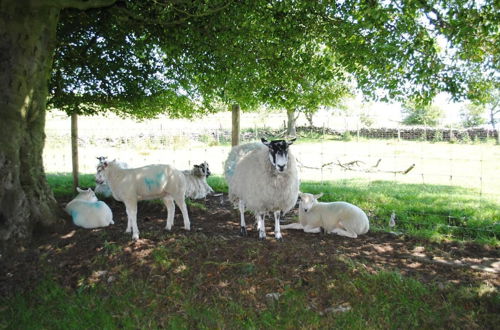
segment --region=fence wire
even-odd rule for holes
[[[498,132],[486,129],[466,130],[400,127],[387,129],[360,129],[353,131],[337,131],[323,127],[298,127],[297,132],[298,142],[291,147],[297,159],[302,181],[315,181],[319,184],[334,182],[350,185],[355,180],[362,180],[366,182],[385,181],[426,186],[437,185],[453,186],[472,189],[477,195],[477,207],[481,208],[486,200],[500,201],[500,147],[495,143],[498,139]],[[162,126],[149,130],[128,125],[126,129],[114,129],[98,128],[79,130],[79,164],[81,173],[95,173],[98,155],[127,162],[132,168],[154,163],[169,163],[182,170],[189,169],[195,164],[207,161],[213,174],[222,175],[225,161],[230,149],[231,132],[227,129],[217,128],[197,129],[193,131]],[[65,129],[48,129],[44,157],[45,172],[71,172],[70,132]],[[468,221],[454,215],[451,211],[447,214],[423,214],[429,216],[441,216],[449,230],[467,238],[471,230],[486,230],[496,237],[500,234],[500,219],[495,219],[493,228],[478,229],[464,227],[461,222]],[[279,138],[285,137],[285,130],[256,127],[242,131],[241,143],[257,141],[262,137]],[[389,217],[373,214],[372,219],[373,225],[388,229]],[[408,222],[415,214],[408,213],[395,215],[400,223]],[[418,223],[412,222],[412,226],[428,226],[425,222]]]

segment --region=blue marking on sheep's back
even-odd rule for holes
[[[150,192],[154,188],[159,188],[161,187],[161,183],[164,182],[165,178],[165,174],[164,172],[160,172],[159,174],[158,172],[154,178],[146,178],[145,177],[144,182]]]
[[[90,204],[92,207],[96,208],[100,208],[104,205],[101,205],[105,203],[101,201],[96,201],[98,202],[94,202]]]

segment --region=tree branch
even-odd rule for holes
[[[50,6],[59,8],[63,9],[64,8],[71,8],[75,9],[84,10],[98,8],[108,7],[114,4],[118,0],[41,0],[35,1],[35,3],[40,6]]]

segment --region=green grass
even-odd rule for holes
[[[357,205],[367,212],[373,229],[399,231],[409,234],[430,239],[452,239],[462,241],[471,241],[500,246],[500,201],[492,197],[482,196],[473,189],[441,185],[405,184],[388,181],[370,181],[354,179],[350,180],[341,180],[325,183],[302,182],[301,191],[312,193],[324,192],[320,201],[336,201],[343,200]],[[394,212],[396,216],[396,228],[388,227],[390,216]]]
[[[331,181],[327,183],[311,182],[302,182],[300,191],[314,193],[324,192],[324,196],[320,200],[325,202],[343,200],[357,205],[367,212],[371,222],[372,230],[397,231],[416,236],[434,240],[451,239],[461,241],[469,241],[496,246],[500,246],[500,201],[487,195],[481,196],[475,189],[441,185],[406,184],[389,181],[371,181],[358,179]],[[72,178],[68,173],[47,174],[49,185],[53,188],[56,198],[71,196]],[[227,193],[227,185],[225,179],[219,176],[209,176],[208,183],[215,191]],[[94,187],[93,175],[87,174],[80,176],[81,187]],[[393,211],[396,216],[396,228],[391,228],[387,225]],[[191,201],[192,206],[203,208],[199,203]]]
[[[237,329],[359,329],[472,328],[494,328],[500,318],[494,311],[500,300],[497,294],[481,291],[480,287],[452,285],[438,289],[434,284],[425,284],[395,272],[383,271],[376,274],[369,274],[356,264],[351,264],[346,271],[331,272],[327,265],[317,268],[317,281],[311,281],[305,286],[298,282],[283,287],[277,300],[264,299],[266,292],[258,290],[252,294],[245,293],[256,285],[250,278],[260,274],[252,273],[248,281],[239,281],[234,272],[221,275],[234,287],[228,290],[219,290],[206,271],[206,263],[187,262],[184,274],[175,273],[172,268],[181,262],[181,255],[175,255],[166,248],[160,246],[151,254],[152,264],[148,275],[133,275],[124,266],[113,283],[100,282],[92,284],[84,280],[76,290],[61,287],[55,280],[43,279],[34,290],[8,298],[0,297],[0,329],[108,329],[123,328],[214,329],[218,328]],[[314,305],[317,293],[329,296],[327,308]],[[200,250],[221,245],[213,242],[193,248],[195,253],[204,253]],[[327,311],[340,307],[347,308],[342,312]],[[279,283],[276,277],[272,276],[267,279]],[[241,263],[236,263],[236,269],[241,268]]]

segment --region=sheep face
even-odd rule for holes
[[[324,194],[322,193],[315,195],[307,193],[299,193],[300,203],[299,202],[299,207],[301,211],[308,212],[314,205],[318,203],[317,199],[318,199]]]
[[[203,177],[209,177],[211,174],[209,167],[207,162],[204,162],[198,165],[194,165],[193,174],[198,174],[198,176]]]
[[[103,184],[107,181],[106,180],[104,173],[105,165],[103,164],[99,164],[97,167],[97,171],[95,175],[95,182],[98,184]]]
[[[269,158],[272,164],[278,172],[283,172],[287,169],[288,159],[288,147],[295,141],[295,137],[289,141],[281,140],[275,140],[270,142],[263,138],[261,138],[262,143],[268,147],[269,151]]]
[[[98,200],[94,192],[91,188],[89,188],[85,190],[78,187],[77,188],[78,195],[73,199],[75,200],[79,200],[91,202],[97,202]]]

